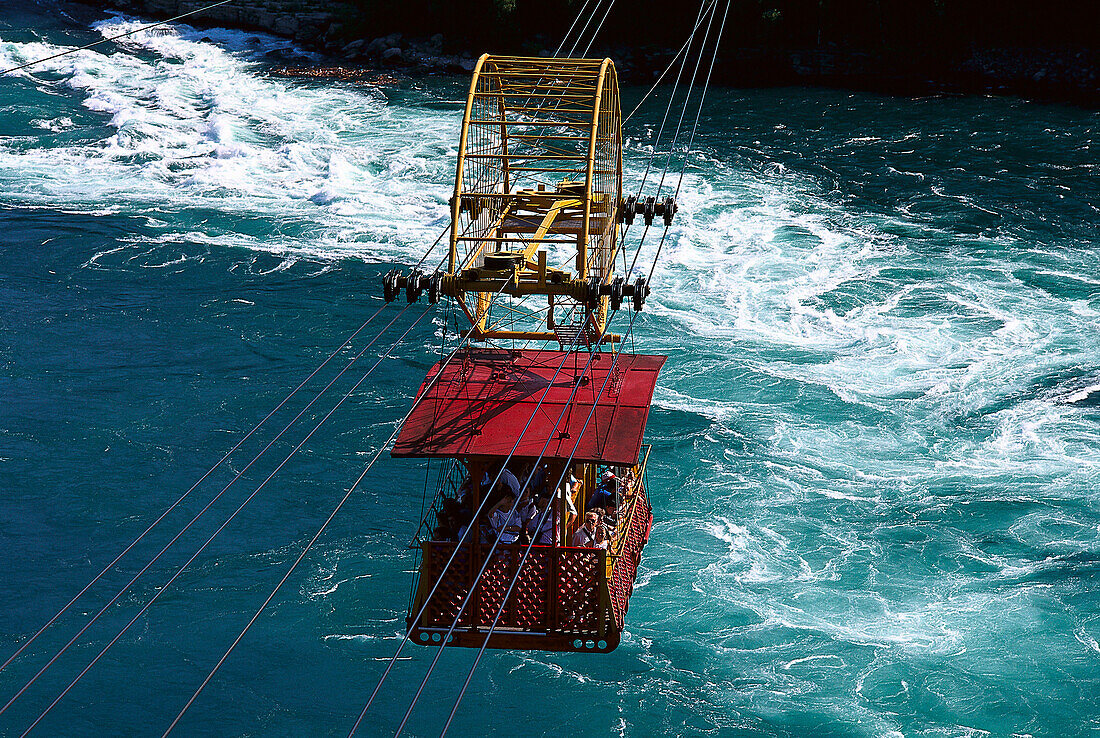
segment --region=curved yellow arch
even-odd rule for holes
[[[477,335],[495,335],[487,317],[494,293],[520,298],[542,294],[550,301],[548,327],[553,329],[554,298],[579,305],[600,331],[606,317],[606,298],[593,298],[594,286],[610,282],[617,245],[618,209],[621,201],[622,169],[619,91],[614,64],[610,59],[553,59],[484,55],[477,61],[467,97],[459,143],[452,212],[448,276],[443,290],[459,299]],[[468,304],[466,298],[476,296],[476,304]],[[553,334],[534,331],[544,338]]]

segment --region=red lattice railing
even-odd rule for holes
[[[458,645],[512,648],[540,648],[550,650],[613,650],[618,644],[644,545],[648,539],[653,517],[644,481],[647,449],[639,464],[631,470],[610,551],[577,547],[533,546],[517,578],[517,570],[527,547],[521,544],[498,545],[480,580],[470,588],[490,546],[464,544],[447,572],[443,569],[456,547],[454,542],[420,541],[423,553],[418,584],[409,622],[419,643],[439,643],[466,603],[451,638]],[[439,584],[419,622],[411,622],[438,579]],[[490,640],[483,641],[483,634],[492,624],[501,609]],[[504,600],[514,579],[516,585]]]
[[[495,628],[583,635],[601,635],[611,619],[601,599],[606,552],[584,548],[564,548],[537,546],[532,549]],[[459,627],[487,627],[491,625],[513,578],[526,546],[513,544],[498,546],[459,622]],[[444,575],[419,624],[422,628],[448,628],[453,622],[469,590],[469,583],[478,570],[470,566],[469,549],[464,546],[452,567]],[[420,574],[421,590],[416,599],[417,610],[431,586],[439,577],[456,544],[447,542],[423,542],[424,556]]]
[[[615,625],[618,630],[622,629],[641,556],[641,551],[647,540],[652,522],[652,511],[645,488],[640,484],[630,511],[628,526],[619,555],[615,557],[609,584],[609,591]]]

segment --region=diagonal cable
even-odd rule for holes
[[[131,550],[174,510],[220,466],[250,438],[323,368],[349,345],[381,312],[384,304],[373,314],[299,384],[271,410],[185,492],[167,508],[90,581],[65,605],[19,647],[0,667],[1,672],[18,657],[40,636],[100,580]],[[421,259],[417,266],[432,252],[449,229],[448,225]]]
[[[17,71],[80,51],[85,50],[157,27],[169,24],[182,19],[228,3],[234,0],[220,0],[200,8],[167,19],[142,26],[138,28],[93,42],[79,47],[68,49],[62,52],[9,68],[0,71],[0,76],[4,76],[12,72]]]
[[[404,728],[411,716],[417,702],[422,693],[448,642],[472,597],[474,589],[478,584],[492,560],[493,554],[500,543],[499,536],[491,546],[480,569],[472,582],[468,596],[464,599],[446,634],[443,638],[430,666],[410,704],[404,717],[394,735],[399,735]],[[581,386],[581,380],[575,380],[570,396],[566,401],[558,418],[547,437],[545,444],[534,462],[536,466],[541,461],[554,437],[556,430],[570,411],[576,395]],[[593,349],[581,373],[581,378],[587,375],[588,370],[597,352]],[[518,496],[509,512],[509,518],[516,512],[521,499]],[[595,344],[598,349],[603,337],[610,325],[609,320]],[[527,488],[534,476],[534,466],[521,490]],[[563,365],[570,358],[567,354],[563,359]],[[537,408],[532,412],[537,412]]]
[[[172,576],[141,609],[48,706],[22,734],[24,738],[106,653],[175,581],[198,557],[205,549],[229,524],[304,445],[313,435],[358,388],[388,356],[392,351],[430,311],[425,311],[418,316],[404,333],[383,354],[378,360],[308,433],[276,468],[240,505],[199,548]],[[410,302],[395,318],[404,313],[411,306]]]

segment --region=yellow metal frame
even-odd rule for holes
[[[607,296],[595,297],[590,282],[596,277],[600,286],[610,283],[618,244],[618,214],[622,183],[620,103],[616,71],[611,59],[554,59],[483,55],[475,65],[464,112],[451,210],[452,222],[447,272],[441,286],[442,293],[456,298],[470,322],[470,332],[476,340],[505,339],[554,340],[554,300],[575,309],[593,334],[605,331],[607,315]],[[488,321],[494,303],[504,295],[521,302],[536,295],[547,298],[506,329]],[[547,252],[551,250],[568,251],[570,264],[548,269]]]

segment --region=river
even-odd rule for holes
[[[681,191],[680,208],[634,336],[640,351],[668,354],[648,424],[655,521],[619,649],[607,656],[488,652],[461,708],[451,735],[1084,736],[1100,732],[1100,130],[1096,111],[1005,97],[889,97],[837,89],[711,89]],[[0,657],[7,658],[377,309],[384,272],[413,265],[446,223],[466,79],[293,80],[271,75],[268,53],[287,42],[240,31],[178,27],[64,57],[0,79],[0,393]],[[37,735],[146,735],[164,730],[402,416],[439,347],[444,315],[432,313],[37,726]],[[346,735],[400,639],[414,558],[406,546],[420,518],[425,467],[383,456],[298,570],[181,721],[180,735]],[[278,463],[368,367],[358,363],[0,718],[0,735],[19,735]],[[342,353],[0,676],[0,703],[9,700],[365,343]],[[134,27],[137,20],[45,4],[0,8],[0,65],[11,66]],[[393,733],[433,653],[408,647],[367,718],[363,735]],[[437,735],[473,654],[448,649],[410,726],[411,735]],[[627,187],[640,181],[664,107],[660,95],[625,126]],[[428,307],[421,305],[397,319],[400,331]],[[643,90],[626,89],[623,106],[630,110]]]

